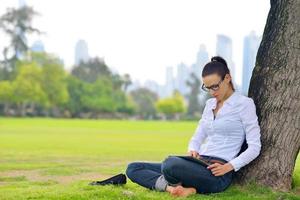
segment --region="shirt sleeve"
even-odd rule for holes
[[[260,132],[260,128],[258,122],[258,118],[256,114],[256,108],[254,102],[251,98],[249,98],[244,102],[243,103],[242,108],[240,113],[240,117],[242,121],[243,126],[246,136],[246,141],[248,145],[248,148],[242,153],[237,157],[228,162],[233,165],[234,171],[238,171],[241,168],[249,163],[256,158],[259,154],[261,149]]]
[[[192,137],[189,142],[188,149],[188,151],[196,151],[198,152],[200,148],[200,146],[204,140],[207,136],[207,134],[205,130],[204,123],[203,123],[207,107],[208,107],[206,102],[206,104],[201,118],[202,119],[200,119],[197,127],[195,131],[193,136]]]

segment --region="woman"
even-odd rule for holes
[[[186,196],[197,193],[214,193],[223,191],[231,184],[233,173],[249,163],[259,155],[261,147],[260,136],[260,129],[257,118],[255,105],[252,99],[239,94],[235,90],[229,70],[226,61],[222,58],[217,56],[212,58],[210,62],[205,65],[202,72],[202,78],[203,82],[202,89],[210,93],[214,98],[208,99],[205,106],[201,119],[195,132],[188,145],[188,154],[193,157],[197,158],[201,158],[211,164],[207,167],[199,164],[176,156],[170,156],[161,163],[135,162],[129,164],[126,173],[129,179],[138,184],[147,188],[160,191],[166,191],[175,196]],[[244,140],[246,140],[248,147],[245,151],[239,154]],[[205,144],[202,144],[206,138]]]

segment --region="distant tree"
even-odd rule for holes
[[[9,70],[14,70],[17,59],[18,61],[18,56],[22,55],[26,53],[28,49],[26,37],[29,34],[36,33],[40,33],[40,31],[32,26],[32,22],[33,18],[37,13],[32,7],[24,6],[17,9],[13,8],[9,8],[5,14],[0,17],[0,29],[4,31],[8,36],[10,38],[10,42],[9,46],[5,47],[3,51],[5,67]]]
[[[129,74],[125,74],[122,78],[123,84],[123,90],[126,94],[128,86],[132,84],[132,82]]]
[[[83,110],[83,106],[81,100],[81,96],[85,94],[83,93],[84,87],[84,85],[85,83],[79,79],[71,75],[67,77],[67,88],[69,96],[68,102],[66,103],[65,108],[69,110],[71,112],[72,116],[79,116],[80,112],[84,111]]]
[[[3,111],[4,115],[9,115],[9,112],[8,114],[10,104],[12,104],[13,98],[13,89],[11,81],[0,81],[0,103],[4,104],[3,105],[4,110]]]
[[[174,118],[179,119],[179,115],[180,113],[184,113],[186,111],[185,107],[184,100],[183,96],[177,91],[175,91],[173,95],[173,97],[162,99],[156,102],[156,108],[159,113],[163,113],[166,117],[167,119],[171,119]]]
[[[104,61],[104,60],[101,59],[97,57],[96,58],[92,58],[86,62],[82,62],[77,66],[76,66],[72,69],[71,74],[76,77],[83,81],[91,83],[95,82],[98,79],[102,77],[108,77],[112,78],[112,73]]]
[[[112,112],[116,111],[117,106],[114,101],[112,93],[113,91],[111,86],[111,82],[103,79],[100,79],[93,83],[87,83],[82,81],[75,77],[71,76],[68,79],[68,89],[70,97],[68,104],[67,102],[67,107],[73,115],[78,116],[82,113],[89,112],[93,113],[100,112]]]
[[[34,110],[34,108],[36,104],[45,106],[49,106],[49,102],[46,94],[42,87],[41,81],[42,73],[42,69],[39,67],[34,63],[23,63],[25,64],[21,64],[18,68],[18,73],[16,79],[12,82],[13,92],[13,97],[12,102],[13,102],[17,105],[19,113],[19,115],[24,116],[26,115],[26,110],[28,106],[29,106],[31,110]]]
[[[39,63],[42,69],[41,79],[42,83],[42,87],[46,94],[49,102],[50,106],[58,106],[63,104],[67,102],[68,98],[68,93],[67,89],[66,76],[67,76],[64,70],[63,66],[59,60],[53,56],[43,53],[38,53],[42,59],[39,60]],[[33,55],[32,59],[35,60],[35,58]]]
[[[190,117],[195,117],[196,113],[202,113],[202,112],[204,108],[200,105],[198,95],[199,97],[200,92],[201,82],[199,78],[193,73],[191,73],[190,78],[190,80],[187,80],[186,83],[190,88],[190,94],[187,95],[188,101],[187,115]]]
[[[126,113],[130,115],[134,114],[135,113],[137,109],[137,105],[136,104],[132,98],[131,96],[127,95],[121,90],[114,90],[113,94],[112,94],[114,102],[116,106],[116,111],[122,113]]]
[[[110,80],[100,79],[93,83],[85,83],[83,86],[83,94],[81,97],[81,102],[84,110],[91,110],[101,112],[112,112],[116,111],[117,107],[113,99],[113,95],[112,94],[113,92]]]
[[[98,85],[100,88],[99,84],[106,84],[102,86],[102,90],[110,91],[110,94],[106,96],[102,94],[101,98],[92,103],[92,101],[87,97],[81,96],[86,100],[83,102],[88,102],[89,106],[84,106],[85,110],[90,110],[87,108],[91,108],[92,105],[100,106],[100,100],[104,102],[108,105],[106,109],[102,106],[99,112],[122,112],[130,114],[134,113],[137,107],[128,100],[131,98],[126,97],[125,93],[128,86],[131,82],[129,74],[125,74],[123,77],[116,73],[113,73],[102,59],[96,57],[91,59],[86,62],[82,62],[77,66],[74,67],[71,73],[75,77],[86,83],[91,83],[87,84],[82,83],[86,89],[90,87],[94,84]],[[94,91],[99,93],[93,95],[100,95],[101,91]],[[85,94],[84,92],[81,94]]]
[[[121,76],[122,75],[116,74],[112,74],[112,76],[110,78],[112,82],[112,85],[114,90],[122,90],[122,85],[123,87],[124,82]]]
[[[127,113],[129,115],[133,115],[137,112],[138,108],[138,106],[134,101],[132,97],[133,96],[127,95],[126,96],[126,97],[123,102],[122,100],[121,103],[119,100],[120,105],[118,106],[117,111],[123,113]]]
[[[113,89],[116,90],[121,90],[123,85],[124,91],[125,93],[127,88],[131,83],[130,76],[126,73],[123,77],[116,73],[112,73],[112,72],[106,64],[103,59],[96,57],[97,58],[92,58],[90,59],[86,62],[81,62],[78,66],[74,66],[74,67],[71,72],[72,75],[78,78],[83,81],[90,83],[94,83],[95,82],[99,79],[109,79],[112,83]]]
[[[155,103],[156,102],[158,98],[157,94],[156,94],[148,89],[144,88],[139,88],[130,92],[130,96],[132,96],[132,98],[137,106],[137,114],[141,116],[142,118],[147,119],[155,117],[156,114]]]
[[[121,112],[131,114],[133,114],[135,110],[135,106],[124,93],[123,91],[119,90],[114,90],[112,81],[107,78],[103,78],[99,79],[95,82],[91,83],[85,82],[71,75],[67,78],[68,84],[67,84],[69,95],[70,97],[66,106],[67,109],[70,110],[73,116],[80,116],[81,113],[90,113],[95,115],[103,113],[112,113]]]
[[[67,76],[61,63],[59,59],[51,55],[44,53],[32,53],[31,59],[39,64],[39,65],[42,69],[41,80],[41,85],[44,92],[46,93],[49,105],[52,111],[52,113],[57,113],[59,109],[60,106],[66,103],[67,103],[69,96],[67,88],[67,83],[66,78]]]
[[[5,66],[3,62],[2,64],[0,61],[0,81],[3,80],[8,80],[10,77],[10,70],[8,70],[8,69],[3,66]]]

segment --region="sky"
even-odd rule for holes
[[[41,14],[33,20],[33,25],[45,33],[39,36],[34,35],[27,39],[30,45],[36,40],[43,41],[46,51],[55,54],[64,60],[66,69],[70,70],[74,63],[75,44],[79,39],[83,39],[88,43],[89,53],[92,57],[98,56],[104,59],[108,66],[122,74],[129,73],[133,80],[154,80],[161,84],[165,84],[165,69],[169,66],[175,67],[182,62],[188,65],[193,64],[196,60],[196,54],[201,44],[205,44],[210,57],[214,56],[216,51],[216,40],[217,34],[223,34],[231,37],[233,44],[233,58],[236,68],[236,81],[239,85],[241,81],[243,46],[243,38],[254,30],[258,36],[262,36],[270,6],[270,0],[78,0],[74,1],[64,0],[25,0],[26,4],[32,7]],[[19,5],[19,0],[0,0],[0,16],[4,13],[7,7],[15,7]],[[8,38],[0,32],[0,49],[2,53],[3,46],[8,44]]]

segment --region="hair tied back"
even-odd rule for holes
[[[215,62],[213,61],[218,62],[219,62],[223,64],[227,67],[227,63],[226,62],[222,57],[218,56],[215,56],[211,58],[211,62]]]

